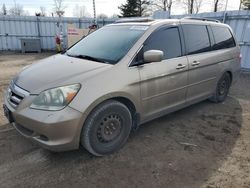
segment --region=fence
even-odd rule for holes
[[[43,50],[55,50],[55,42],[54,38],[56,34],[58,29],[57,24],[59,22],[59,18],[53,17],[38,17],[32,16],[26,17],[4,16],[0,16],[0,51],[5,50],[21,50],[20,39],[23,38],[40,38],[41,42],[41,46]],[[227,12],[225,18],[225,22],[231,26],[235,33],[238,41],[241,47],[242,59],[242,67],[250,69],[250,11],[242,10],[240,11],[231,11]],[[62,18],[64,38],[65,43],[67,44],[67,24],[73,24],[79,28],[86,28],[93,23],[93,19],[66,18]],[[215,13],[204,13],[193,15],[191,16],[198,17],[204,17],[217,19],[222,21],[224,17],[224,12],[219,12]],[[99,26],[102,26],[114,22],[114,19],[106,19],[104,20],[98,20],[97,22]],[[191,15],[175,15],[170,18],[180,18]],[[163,18],[166,18],[165,14],[162,14]],[[157,14],[158,18],[161,14]]]
[[[40,38],[41,42],[41,48],[44,50],[55,50],[55,36],[58,32],[58,28],[57,25],[60,21],[58,17],[47,17],[25,16],[0,16],[0,51],[7,50],[21,50],[21,46],[20,39],[23,38]],[[67,24],[74,24],[78,28],[87,28],[93,24],[93,19],[66,18],[62,18],[63,34],[64,39],[66,48],[67,44]],[[114,19],[110,19],[104,20],[100,19],[96,21],[100,27],[106,24],[110,24],[110,23],[114,22]]]

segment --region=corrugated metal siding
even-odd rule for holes
[[[43,50],[55,50],[55,35],[60,32],[56,24],[60,21],[58,17],[50,17],[20,16],[0,16],[0,50],[21,50],[20,38],[41,38],[41,46]],[[63,27],[63,31],[64,41],[65,47],[67,47],[67,24],[73,24],[79,28],[87,28],[93,23],[92,19],[67,18],[66,18],[62,18]],[[103,20],[101,19],[96,21],[101,28],[104,25],[114,22],[114,19]]]
[[[239,11],[227,11],[226,16],[225,23],[231,26],[241,47],[242,59],[242,68],[245,68],[250,69],[250,11],[248,10],[243,10]],[[198,17],[203,17],[216,19],[222,21],[223,21],[224,16],[224,12],[219,12],[215,13],[213,12],[211,13],[204,13],[192,15],[175,15],[170,17],[173,18],[182,18],[187,16]]]

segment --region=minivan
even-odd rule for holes
[[[4,106],[5,115],[19,133],[46,148],[55,151],[62,151],[76,149],[82,146],[93,155],[100,156],[110,154],[119,149],[125,144],[132,129],[151,120],[201,101],[208,99],[216,103],[223,102],[227,96],[231,85],[237,80],[240,70],[240,50],[233,33],[229,26],[213,20],[193,18],[186,18],[182,19],[172,19],[158,20],[144,19],[124,20],[102,27],[81,40],[64,53],[55,55],[39,61],[30,66],[23,69],[11,82],[5,95]]]

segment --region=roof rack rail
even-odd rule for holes
[[[204,18],[200,17],[185,17],[181,19],[183,19],[197,20],[204,21],[209,21],[213,22],[220,23],[220,21],[216,19],[209,18],[205,18],[204,16]]]
[[[151,18],[123,18],[125,19],[120,19],[115,21],[115,23],[122,23],[137,22],[150,22],[155,20]]]

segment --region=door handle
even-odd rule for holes
[[[187,66],[186,65],[178,64],[179,65],[175,68],[179,70],[179,69],[183,69]]]
[[[193,61],[192,66],[196,66],[200,64],[200,62],[198,61]]]

